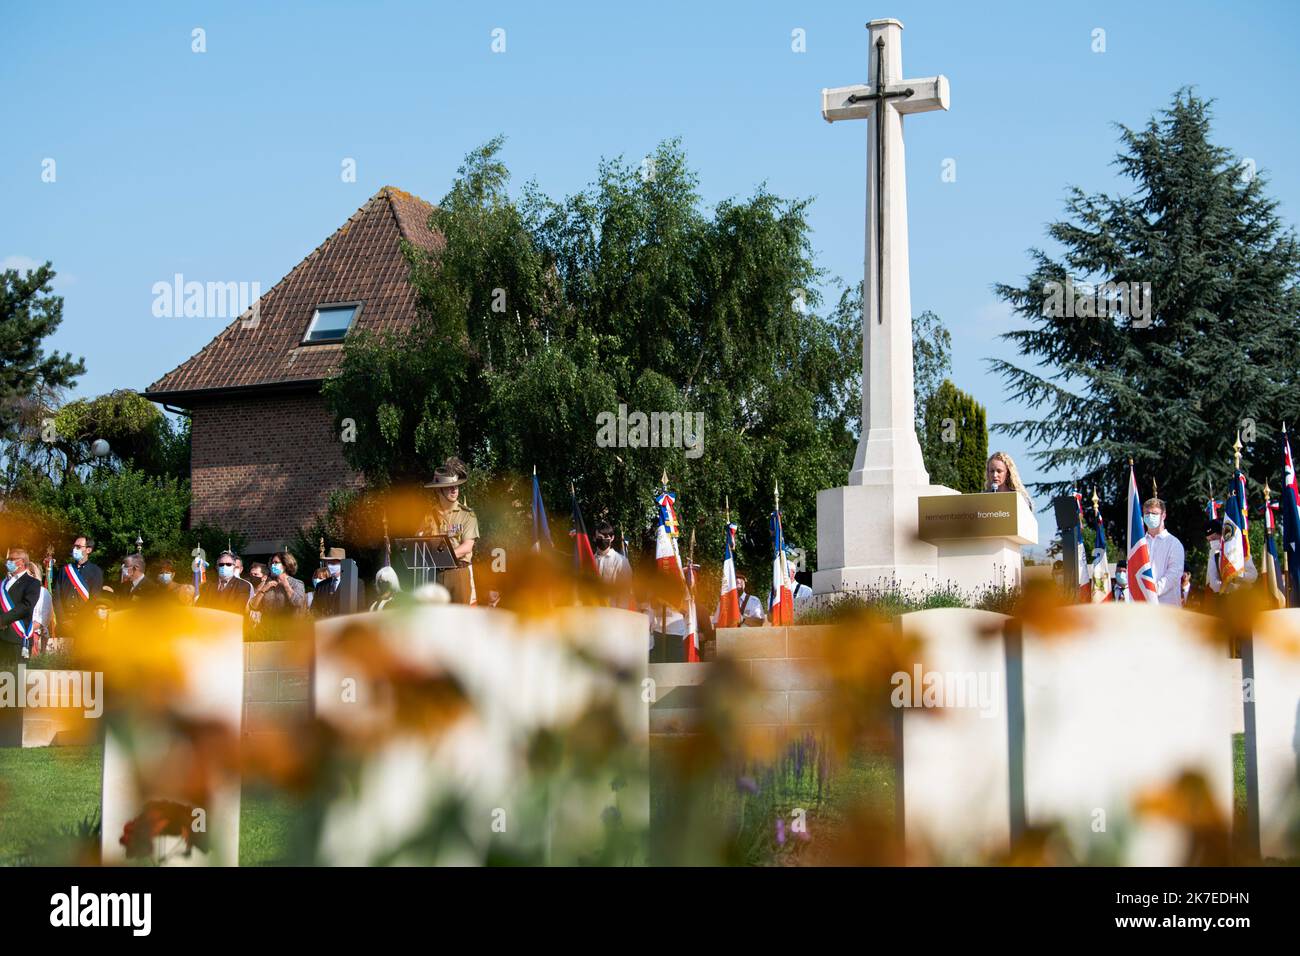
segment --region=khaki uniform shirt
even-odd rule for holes
[[[477,518],[473,510],[464,507],[458,499],[450,509],[446,510],[435,508],[426,518],[420,532],[421,536],[436,535],[448,535],[454,548],[458,548],[466,541],[479,539],[480,535]],[[462,567],[468,565],[469,561],[463,558],[458,560]]]

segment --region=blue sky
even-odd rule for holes
[[[0,82],[10,106],[0,147],[0,263],[12,268],[52,259],[65,302],[64,325],[49,344],[87,358],[77,395],[147,385],[203,346],[225,323],[219,319],[154,318],[152,285],[178,273],[200,281],[258,281],[265,291],[380,187],[391,183],[436,202],[465,154],[499,132],[509,137],[504,155],[518,186],[533,178],[552,196],[574,192],[589,182],[602,155],[640,160],[662,139],[681,136],[708,203],[749,195],[761,183],[782,197],[813,197],[810,215],[819,264],[848,282],[862,275],[866,125],[824,123],[819,114],[820,88],[866,81],[867,19],[890,16],[902,20],[904,69],[909,78],[944,72],[952,85],[952,110],[912,117],[906,123],[913,308],[938,312],[954,337],[954,380],[988,406],[990,423],[1020,416],[982,360],[1009,353],[995,336],[1013,326],[990,286],[1025,275],[1028,247],[1044,243],[1044,224],[1060,214],[1067,186],[1114,191],[1115,123],[1141,124],[1185,84],[1216,100],[1215,139],[1258,164],[1287,222],[1300,216],[1300,137],[1287,100],[1300,83],[1300,3],[1119,3],[682,3],[315,3],[22,4],[0,12]],[[1015,456],[1027,481],[1042,477],[1019,442],[992,437]],[[344,159],[356,160],[356,183],[340,179]],[[205,30],[207,52],[192,52],[193,29]],[[957,182],[941,181],[942,163],[956,160]],[[57,181],[42,182],[42,162],[55,159]],[[491,52],[495,28],[505,30],[505,53]],[[804,30],[806,53],[791,50],[795,29]],[[1092,52],[1097,28],[1105,30],[1105,52]]]

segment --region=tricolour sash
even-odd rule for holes
[[[13,610],[14,605],[8,594],[8,588],[11,579],[7,579],[0,587],[0,609],[6,614]],[[34,627],[34,619],[25,631],[19,621],[10,622],[12,628],[24,642],[31,637]]]
[[[70,562],[63,565],[66,576],[75,590],[81,597],[83,601],[89,601],[90,596],[87,588],[81,580],[79,575]]]

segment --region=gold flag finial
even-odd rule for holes
[[[1159,497],[1157,484],[1156,480],[1153,475],[1152,482],[1152,497],[1158,499]]]
[[[779,482],[774,480],[774,494],[775,510],[779,511]]]
[[[664,488],[667,489],[668,483],[668,476],[665,468],[662,473],[661,478],[661,482]]]
[[[725,496],[726,522],[729,526],[730,522],[730,516],[729,495]]]
[[[1099,498],[1096,487],[1094,484],[1091,500],[1094,508],[1094,513],[1095,515],[1099,514]]]
[[[1271,496],[1271,491],[1267,479],[1266,479],[1264,484],[1263,491],[1265,504],[1266,508]]]
[[[1238,430],[1233,447],[1234,451],[1234,466],[1238,471],[1240,468],[1242,444],[1240,430]]]

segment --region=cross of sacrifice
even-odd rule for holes
[[[900,21],[885,18],[866,24],[870,34],[869,73],[873,83],[822,90],[822,116],[829,122],[868,118],[866,241],[863,307],[863,387],[862,436],[850,483],[862,483],[865,470],[922,469],[919,446],[913,437],[914,413],[910,291],[904,151],[902,115],[950,108],[948,79],[943,76],[902,80]],[[903,447],[886,449],[898,441]]]

